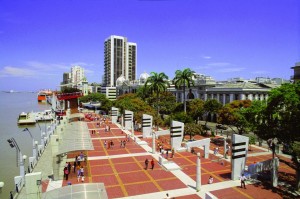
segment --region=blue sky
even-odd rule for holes
[[[29,0],[0,0],[0,90],[29,90],[34,91],[45,88],[58,89],[64,72],[69,72],[72,65],[80,65],[85,68],[87,78],[89,82],[100,82],[103,72],[104,40],[111,35],[119,35],[127,37],[129,41],[137,43],[138,47],[137,61],[138,65],[137,73],[138,77],[142,72],[164,72],[172,79],[176,70],[189,67],[196,72],[209,75],[218,80],[225,80],[233,77],[254,78],[258,76],[290,78],[293,72],[290,68],[300,60],[300,0],[149,0]]]

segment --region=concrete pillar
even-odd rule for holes
[[[223,100],[222,104],[225,105],[226,103],[226,94],[223,94]]]
[[[260,94],[260,101],[263,101],[264,99],[264,95],[262,94]]]
[[[235,101],[234,100],[234,94],[230,94],[230,101],[229,102]]]
[[[224,137],[224,158],[227,159],[226,148],[227,142],[226,144],[226,139]]]
[[[39,199],[41,198],[42,188],[41,179],[42,181],[42,173],[40,172],[36,172],[34,173],[26,174],[25,178],[26,198],[29,199]]]
[[[201,181],[201,166],[200,157],[200,153],[197,153],[197,159],[196,174],[196,188],[197,192],[200,191]]]
[[[111,117],[112,123],[117,123],[118,116],[119,112],[119,109],[115,107],[112,107],[111,110]]]
[[[248,94],[248,99],[252,101],[253,101],[253,95],[252,94]]]
[[[220,102],[220,94],[218,92],[217,97],[217,101]]]
[[[245,94],[240,94],[240,100],[245,100]]]
[[[232,149],[231,166],[231,178],[232,180],[236,180],[244,173],[247,155],[248,151],[248,147],[249,139],[248,137],[236,134],[233,134],[232,137],[232,146],[231,151]]]
[[[151,137],[152,130],[153,124],[153,117],[151,115],[143,114],[142,119],[142,126],[143,138]]]
[[[184,127],[184,123],[176,121],[172,121],[171,124],[170,134],[171,140],[171,148],[175,150],[176,150],[181,147],[181,143],[183,138]]]
[[[278,174],[279,160],[276,156],[272,161],[272,183],[273,187],[277,187],[278,185]]]
[[[156,153],[155,146],[155,134],[153,131],[152,136],[152,153],[155,154]]]

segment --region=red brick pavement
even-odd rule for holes
[[[98,138],[97,140],[93,140],[94,150],[84,152],[89,157],[98,157],[108,156],[112,157],[108,159],[92,160],[88,160],[84,165],[86,177],[84,182],[96,183],[103,182],[105,186],[109,198],[123,197],[156,192],[186,188],[187,186],[178,179],[170,172],[166,171],[155,161],[155,165],[154,170],[149,169],[150,162],[146,171],[144,162],[145,158],[152,159],[151,154],[132,157],[127,157],[113,158],[114,155],[118,155],[136,153],[146,153],[144,149],[131,140],[126,143],[126,148],[120,148],[120,141],[125,139],[125,133],[115,125],[109,124],[111,127],[111,132],[104,132],[104,126],[98,128],[95,122],[88,122],[89,129],[96,129],[97,133],[93,134],[91,130],[90,131],[91,138]],[[229,162],[223,161],[211,154],[209,159],[201,158],[201,179],[203,184],[207,183],[209,176],[214,176],[214,183],[226,181],[230,180],[231,170],[231,166]],[[219,198],[281,198],[281,196],[271,190],[259,185],[247,185],[247,189],[243,189],[236,187],[214,191],[210,192]],[[196,181],[196,155],[186,152],[175,153],[175,158],[168,158],[178,164],[187,175]],[[295,171],[288,166],[290,159],[284,159],[285,162],[281,162],[279,171],[294,175]],[[270,155],[262,155],[247,158],[247,165],[268,159],[272,156]],[[63,180],[63,186],[66,186],[69,181],[73,184],[82,183],[77,181],[77,176],[72,171],[68,181]],[[165,148],[170,148],[170,136],[161,136],[156,142],[163,142]],[[104,140],[112,140],[115,144],[114,149],[106,149],[103,144]],[[192,194],[187,196],[177,197],[182,199],[189,198],[201,198],[195,194]],[[68,153],[68,158],[73,158],[81,152]],[[253,146],[251,153],[264,151]],[[152,147],[152,139],[141,139],[146,141]],[[213,150],[217,145],[212,144],[210,149]],[[221,155],[222,153],[222,146],[219,146]],[[135,132],[135,135],[140,135],[140,132]],[[204,153],[199,148],[199,152]],[[119,136],[124,136],[120,139]]]

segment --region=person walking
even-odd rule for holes
[[[69,174],[71,170],[71,166],[72,167],[70,162],[68,162],[68,172]]]
[[[174,158],[175,151],[173,147],[171,153],[172,154],[172,158]]]
[[[212,184],[213,182],[213,177],[211,175],[208,180],[208,184]]]
[[[245,177],[243,173],[240,179],[241,181],[241,188],[245,187],[244,188],[246,189],[245,183],[246,179],[246,175]]]
[[[84,176],[84,170],[83,166],[81,166],[80,171],[80,175],[83,176]]]
[[[67,167],[66,166],[64,170],[65,178],[67,181],[68,179],[69,171]]]
[[[76,165],[76,161],[74,161],[73,166],[73,171],[75,174],[77,163]]]
[[[106,150],[107,143],[106,139],[104,142],[104,147]]]
[[[272,155],[274,160],[276,153],[275,148],[276,150],[276,145],[274,141],[272,141],[271,145]]]
[[[151,168],[153,171],[154,167],[154,159],[152,159],[151,162]]]
[[[147,170],[149,161],[148,160],[146,157],[145,164],[145,170]]]

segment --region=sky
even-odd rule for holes
[[[89,83],[95,82],[100,83],[104,72],[104,41],[111,35],[117,35],[127,37],[129,42],[137,42],[137,77],[144,72],[164,72],[171,80],[174,76],[175,71],[189,68],[198,73],[208,75],[217,80],[225,80],[236,77],[241,77],[245,79],[253,79],[257,77],[264,77],[289,79],[293,72],[292,68],[296,62],[300,62],[300,0],[294,0],[41,0],[0,0],[0,90],[31,91],[37,91],[41,89],[48,89],[59,90],[64,72],[70,72],[72,66],[79,65],[83,67]]]

